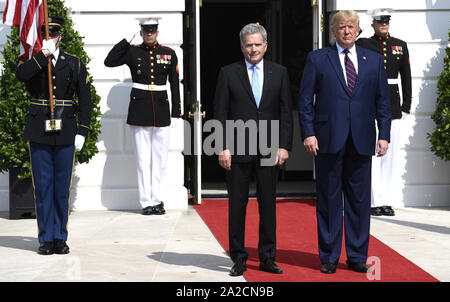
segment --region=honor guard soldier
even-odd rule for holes
[[[394,183],[394,177],[398,171],[398,167],[394,166],[397,161],[401,138],[401,120],[404,115],[410,113],[412,88],[411,79],[410,61],[407,43],[390,35],[389,30],[392,9],[374,9],[366,12],[373,18],[372,26],[374,30],[375,34],[371,37],[367,39],[363,38],[358,39],[357,45],[379,52],[383,57],[385,70],[386,70],[390,92],[390,101],[392,117],[391,126],[391,139],[389,148],[385,156],[379,158],[374,156],[372,166],[372,194],[371,215],[378,216],[383,215],[390,216],[394,216],[395,212],[392,208],[394,201],[392,196]],[[401,89],[398,88],[401,83]]]
[[[25,82],[30,101],[23,137],[29,142],[31,165],[38,229],[38,239],[40,243],[38,253],[44,255],[69,253],[69,248],[66,242],[68,235],[69,196],[74,162],[74,152],[81,150],[89,130],[91,114],[91,104],[90,87],[86,68],[82,61],[77,57],[64,52],[58,47],[62,37],[61,24],[65,21],[60,17],[48,17],[49,40],[44,40],[42,49],[28,61],[20,62],[16,70],[16,76],[18,80]],[[51,81],[53,106],[50,106],[50,93],[48,67],[51,63]],[[79,104],[77,112],[72,103],[73,95],[78,94]],[[49,64],[49,55],[53,60]],[[78,115],[79,125],[75,116]],[[42,31],[46,29],[43,24]]]
[[[141,28],[140,32],[143,42],[139,45],[131,45],[125,38],[116,44],[109,53],[104,62],[107,67],[115,67],[125,64],[129,67],[133,81],[128,112],[127,122],[131,127],[133,132],[136,152],[139,198],[143,215],[160,215],[165,214],[164,204],[161,197],[161,177],[166,166],[169,149],[169,134],[171,118],[181,118],[181,107],[179,85],[178,59],[174,50],[158,43],[157,38],[159,33],[158,28],[160,18],[148,18],[138,19]],[[169,80],[171,95],[171,105],[170,107],[167,90],[167,79]]]

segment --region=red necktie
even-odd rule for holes
[[[350,93],[352,93],[356,84],[358,76],[355,67],[352,62],[348,55],[349,51],[348,49],[344,49],[345,56],[344,60],[346,72],[347,80],[347,88]]]

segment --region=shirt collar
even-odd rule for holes
[[[343,51],[345,49],[341,47],[338,42],[336,42],[337,50],[338,48],[338,52],[340,55]],[[354,43],[352,47],[348,49],[350,54],[354,54],[356,49],[355,50],[355,45]]]
[[[256,64],[256,65],[259,70],[263,70],[263,61],[264,59],[261,60],[261,61]],[[245,62],[247,69],[251,69],[253,66],[253,64],[249,63],[246,59]]]
[[[53,53],[54,58],[57,62],[59,56],[60,50],[58,47]]]

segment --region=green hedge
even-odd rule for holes
[[[431,144],[431,150],[437,156],[445,161],[450,161],[450,48],[446,47],[446,55],[444,59],[444,69],[438,79],[437,87],[438,97],[436,104],[436,109],[430,118],[435,122],[436,126],[433,132],[428,134],[428,138]],[[449,32],[449,41],[450,39],[450,30]]]

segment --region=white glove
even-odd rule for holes
[[[177,128],[178,126],[178,125],[182,119],[180,118],[175,118],[171,117],[170,129],[171,128]]]
[[[43,42],[42,49],[47,49],[52,55],[56,50],[56,46],[53,40],[52,39],[46,40],[44,38]]]
[[[83,147],[85,141],[85,137],[79,134],[78,133],[75,137],[75,141],[74,143],[76,151],[81,151],[81,150]]]

